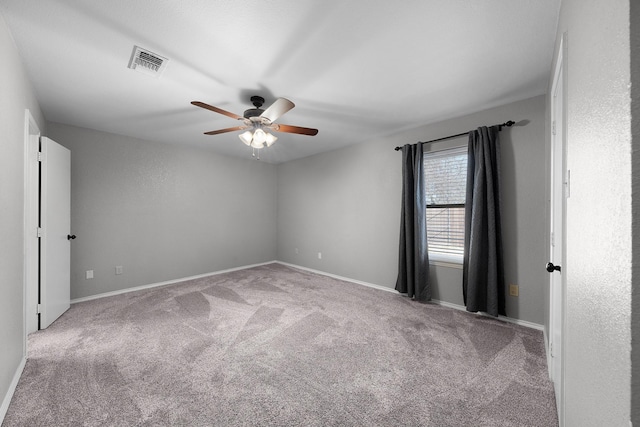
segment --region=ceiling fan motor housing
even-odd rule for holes
[[[248,119],[252,117],[260,116],[265,110],[260,108],[264,104],[265,100],[262,96],[252,96],[250,99],[255,108],[245,110],[243,116]]]
[[[253,109],[248,109],[244,111],[244,115],[243,113],[244,118],[250,119],[252,117],[260,116],[264,111],[263,109],[259,108],[251,108]]]

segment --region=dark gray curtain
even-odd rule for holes
[[[395,289],[400,292],[421,301],[427,301],[431,299],[431,289],[429,281],[429,267],[426,222],[426,201],[424,190],[423,143],[418,143],[413,145],[408,144],[402,147],[402,160],[403,178],[399,256],[398,276]]]
[[[494,316],[505,315],[505,296],[501,216],[501,186],[499,126],[481,127],[469,133],[468,160],[465,214],[465,240],[463,272],[463,292],[465,304],[469,312],[483,311]]]

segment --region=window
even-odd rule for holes
[[[424,167],[426,202],[427,232],[429,251],[430,257],[437,261],[451,261],[461,263],[464,252],[466,182],[467,168],[467,147],[461,147],[424,154]]]

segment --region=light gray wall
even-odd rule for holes
[[[545,96],[533,98],[458,118],[424,126],[342,149],[282,164],[278,168],[278,259],[295,264],[387,287],[394,288],[397,272],[401,182],[401,154],[393,150],[394,146],[456,134],[480,126],[502,123],[510,119],[517,121],[526,120],[526,124],[503,130],[501,134],[502,145],[505,264],[506,282],[520,285],[520,297],[507,297],[507,316],[540,324],[544,323],[544,294],[549,281],[543,266],[546,260],[546,233]],[[462,269],[432,265],[434,284],[433,298],[462,305]],[[448,145],[466,144],[466,137],[444,143]],[[318,259],[317,252],[322,252],[322,259]]]
[[[630,64],[629,0],[562,0],[556,47],[563,33],[567,34],[567,52],[565,57],[567,72],[567,162],[571,178],[570,196],[567,202],[567,232],[566,263],[562,273],[566,274],[565,347],[565,413],[567,426],[629,426],[631,406],[630,384],[631,268],[632,263],[631,166]]]
[[[24,234],[24,149],[25,109],[29,109],[37,122],[41,131],[44,130],[45,123],[25,73],[18,53],[2,16],[0,14],[0,149],[2,153],[0,157],[0,405],[5,397],[11,382],[23,356],[24,335],[23,326]]]
[[[71,297],[77,298],[272,260],[276,259],[276,167],[256,160],[224,157],[208,151],[184,148],[55,123],[48,123],[48,136],[71,150],[72,209],[71,216],[72,231],[78,238],[72,242],[71,265]],[[94,270],[95,278],[85,279],[85,270]],[[123,266],[124,275],[115,275],[115,266]]]
[[[632,263],[633,267],[632,276],[632,358],[632,396],[631,403],[632,413],[631,417],[634,425],[640,426],[640,260],[640,144],[640,1],[630,1],[630,30],[631,34],[630,41],[631,65],[630,69],[631,81],[632,149],[632,221],[633,233],[632,238],[633,252]]]

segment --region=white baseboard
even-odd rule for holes
[[[499,320],[542,331],[544,331],[543,325],[523,320],[512,318],[505,316],[499,316],[496,318]],[[468,312],[464,306],[444,301],[436,300],[432,300],[431,302],[447,307],[458,310]],[[471,313],[476,315],[489,317],[495,319],[495,317],[485,313],[480,312],[476,313]]]
[[[7,412],[12,398],[18,383],[23,371],[26,364],[26,357],[22,357],[22,359],[15,372],[11,383],[5,395],[0,408],[0,425],[2,424],[5,416]]]
[[[325,272],[277,260],[267,262],[243,266],[192,276],[161,282],[113,291],[75,299],[71,300],[71,304],[107,297],[173,284],[185,281],[207,277],[255,267],[275,263],[322,275],[376,289],[397,294],[398,293],[395,289]],[[499,315],[498,319],[504,321],[543,331],[543,326],[535,323]],[[460,305],[438,300],[432,300],[433,303],[466,312],[466,308]],[[477,315],[483,315],[481,312]]]
[[[132,292],[178,283],[185,281],[197,279],[236,271],[274,263],[278,261],[269,261],[267,262],[248,265],[197,275],[166,281],[133,287],[84,297],[78,298],[71,300],[71,304],[93,300]]]
[[[275,261],[276,263],[326,276],[353,283],[365,286],[398,294],[398,292],[394,289],[362,281],[340,276],[325,272],[280,261]],[[498,319],[507,322],[534,329],[542,331],[544,330],[543,325],[518,319],[511,318],[506,316],[499,316]],[[443,301],[437,300],[431,300],[431,302],[439,305],[458,310],[468,312],[464,306]],[[495,318],[495,317],[482,313],[478,313],[476,314]]]
[[[397,294],[399,293],[394,289],[358,280],[329,273],[301,266],[280,261],[274,261],[277,263],[294,268],[307,271],[318,274],[349,282],[376,289],[394,293]]]

